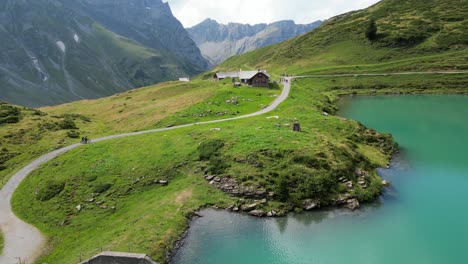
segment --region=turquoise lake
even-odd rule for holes
[[[401,263],[442,264],[457,264],[468,263],[468,96],[406,96],[356,97],[343,99],[340,115],[360,122],[379,131],[392,133],[400,145],[401,153],[395,157],[390,169],[381,169],[379,174],[393,184],[378,201],[353,212],[341,209],[326,210],[274,219],[260,219],[218,210],[206,210],[201,213],[204,217],[194,220],[184,244],[171,261],[175,264],[267,263],[346,264],[397,264]]]

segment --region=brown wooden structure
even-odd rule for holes
[[[270,75],[264,70],[260,70],[256,71],[250,71],[228,72],[220,72],[215,74],[213,78],[215,79],[213,80],[219,81],[227,78],[231,78],[234,80],[239,79],[240,83],[248,85],[254,87],[269,87],[270,77]]]

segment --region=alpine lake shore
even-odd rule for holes
[[[44,165],[23,182],[13,198],[13,208],[19,216],[40,229],[49,239],[47,249],[39,262],[72,263],[90,256],[102,249],[121,251],[145,252],[157,261],[168,262],[172,252],[177,248],[197,210],[208,207],[224,208],[260,216],[281,216],[288,213],[340,205],[356,209],[360,203],[374,201],[382,192],[384,183],[377,174],[376,168],[387,166],[398,148],[390,135],[383,135],[356,122],[334,116],[339,98],[346,95],[377,94],[466,93],[463,84],[467,74],[459,75],[383,76],[332,77],[294,80],[289,99],[268,115],[218,124],[199,126],[88,145],[70,152]],[[205,101],[189,106],[171,117],[157,122],[157,128],[219,118],[224,111],[212,111],[211,107],[237,109],[227,117],[261,108],[276,96],[279,89],[262,89],[266,92],[260,97],[267,101],[251,103],[257,94],[233,96],[229,91],[210,95]],[[223,89],[238,93],[249,88],[232,88],[228,79]],[[302,133],[292,132],[291,127],[296,120],[300,122]],[[56,113],[68,111],[57,107]],[[212,85],[212,81],[195,81]],[[100,122],[91,117],[91,124]]]

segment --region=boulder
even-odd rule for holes
[[[158,183],[164,186],[166,186],[168,183],[168,181],[166,180],[159,180]]]
[[[359,201],[356,199],[348,199],[346,202],[346,207],[352,210],[355,210],[359,208],[360,206]]]
[[[208,181],[212,181],[215,177],[215,175],[208,175],[204,178]]]
[[[261,217],[265,216],[265,212],[262,210],[252,210],[254,211],[250,211],[249,214],[253,216],[260,217]]]
[[[348,189],[352,189],[353,187],[353,182],[351,181],[346,182],[345,184]]]
[[[385,180],[382,180],[382,185],[386,187],[390,187],[390,185],[391,185],[389,181]]]
[[[251,203],[253,204],[245,204],[241,206],[241,210],[245,212],[249,212],[253,210],[257,207],[257,204],[255,203]]]
[[[357,176],[362,176],[366,174],[360,169],[356,169],[355,172],[356,177]]]
[[[344,193],[346,194],[340,194],[335,200],[335,204],[337,205],[341,205],[346,203],[349,198],[350,200],[351,196],[349,193]]]
[[[269,217],[275,217],[277,214],[277,212],[273,210],[274,211],[271,211],[267,212],[266,216]]]
[[[320,208],[320,202],[318,201],[308,199],[303,202],[303,209],[307,211],[315,209]]]
[[[79,211],[83,210],[82,209],[82,207],[83,206],[80,205],[76,206],[76,209]]]

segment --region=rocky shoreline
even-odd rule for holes
[[[222,177],[215,175],[205,175],[204,177],[207,182],[226,193],[240,198],[237,203],[229,205],[226,210],[233,212],[242,212],[257,217],[279,217],[297,209],[304,211],[309,211],[325,207],[331,207],[335,206],[347,208],[354,211],[360,207],[360,201],[349,192],[339,195],[331,201],[322,201],[319,199],[307,199],[302,201],[302,208],[290,208],[289,210],[277,209],[265,210],[269,201],[273,201],[275,196],[275,192],[267,192],[264,188],[253,186],[245,186],[239,183],[231,176]],[[341,183],[345,184],[348,190],[352,191],[356,184],[363,188],[367,188],[370,181],[369,173],[358,168],[354,173],[358,177],[356,183],[344,177],[339,178]],[[390,187],[390,182],[386,180],[382,180],[381,184],[385,187]]]
[[[237,203],[228,206],[224,208],[215,205],[210,207],[215,209],[226,210],[230,212],[247,214],[253,217],[283,217],[292,212],[298,211],[294,207],[287,210],[283,209],[274,209],[266,210],[265,208],[270,200],[272,202],[275,196],[274,192],[267,192],[265,189],[252,186],[244,186],[240,184],[232,177],[222,177],[205,173],[204,178],[208,184],[212,185],[226,193],[234,196],[239,197]],[[331,202],[324,202],[317,199],[307,199],[303,201],[302,206],[299,210],[300,212],[316,210],[326,208],[339,207],[346,208],[353,211],[359,209],[361,205],[357,198],[353,197],[349,192],[339,195]],[[210,206],[204,206],[191,213],[187,217],[187,227],[178,240],[173,243],[171,249],[166,251],[166,259],[167,263],[171,263],[173,258],[178,250],[183,246],[188,235],[189,229],[193,221],[198,218],[203,217],[199,212],[204,209]],[[365,188],[368,181],[369,173],[359,169],[354,172],[358,179],[357,184]],[[348,189],[352,189],[356,183],[345,178],[338,179],[346,185]],[[385,187],[390,187],[390,181],[382,179],[382,185]]]

